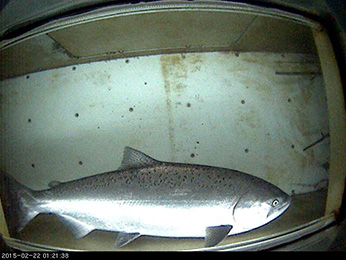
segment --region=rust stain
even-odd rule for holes
[[[175,151],[174,118],[174,114],[172,110],[172,106],[176,106],[176,104],[182,104],[178,99],[184,95],[184,92],[187,87],[186,81],[189,76],[189,74],[200,70],[202,65],[203,60],[203,56],[200,54],[189,53],[191,54],[181,54],[165,55],[161,56],[160,60],[161,66],[161,71],[163,76],[164,82],[164,87],[166,95],[166,105],[168,113],[168,130],[170,145],[172,153],[172,160],[175,160]]]
[[[189,74],[200,70],[203,62],[203,56],[200,54],[192,53],[190,54],[183,54],[165,55],[160,58],[163,77],[164,77],[165,81],[169,81],[169,85],[165,84],[165,87],[170,87],[172,91],[177,92],[183,91],[187,86],[185,82],[189,75]]]
[[[258,114],[252,109],[251,111],[243,112],[240,113],[240,116],[239,121],[247,125],[251,128],[254,129],[260,127],[260,123],[261,123],[258,117]]]
[[[173,83],[172,80],[174,80],[173,70],[171,68],[176,66],[180,66],[182,57],[178,58],[180,57],[176,55],[172,56],[161,56],[160,60],[161,62],[161,67],[162,73],[164,80],[164,85],[166,96],[166,105],[168,113],[168,132],[171,152],[172,160],[174,160],[174,132],[173,123],[172,102],[172,87]]]
[[[200,54],[194,53],[187,56],[187,61],[191,66],[190,68],[191,72],[195,72],[200,71],[202,66],[203,60],[203,56]]]
[[[291,125],[294,125],[301,134],[304,137],[314,136],[320,130],[313,126],[312,120],[309,116],[310,111],[307,109],[309,105],[312,101],[312,86],[303,85],[298,90],[299,92],[294,96],[290,102],[290,106],[292,106],[292,112],[290,113],[291,117],[290,116]]]
[[[236,124],[235,125],[238,131],[245,137],[250,140],[255,141],[262,137],[255,132],[255,135],[253,131],[262,127],[262,123],[260,117],[260,116],[256,110],[252,108],[244,108],[244,110],[240,110],[239,113],[238,119],[238,123]]]
[[[1,92],[0,94],[0,110],[1,110],[4,104],[4,96]]]
[[[267,164],[266,166],[265,164],[265,176],[267,181],[274,184],[278,184],[280,180],[281,177],[282,179],[282,175],[278,175],[278,171],[279,173],[281,170],[281,168],[279,172],[275,167],[271,167],[273,166]]]
[[[301,171],[303,172],[307,171],[309,167],[313,166],[315,164],[316,160],[315,152],[312,150],[308,153],[304,152],[300,149],[295,149],[297,148],[289,150],[289,154],[290,160],[288,161],[296,162],[296,164]]]
[[[60,77],[61,75],[59,70],[54,70],[52,76],[52,81],[54,81]]]
[[[104,70],[105,71],[101,71],[97,70],[98,71],[93,71],[86,73],[83,72],[83,74],[87,79],[88,80],[92,81],[94,85],[102,88],[107,87],[108,91],[109,89],[108,85],[110,81],[111,75],[110,73]]]
[[[184,63],[185,58],[182,56],[178,54],[174,55],[163,56],[160,58],[163,77],[164,77],[165,88],[166,92],[174,91],[175,92],[185,90],[186,86],[183,80],[187,78],[187,67],[185,61]]]

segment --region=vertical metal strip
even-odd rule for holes
[[[344,100],[344,95],[340,75],[332,45],[328,36],[326,30],[319,31],[313,30],[314,37],[321,65],[326,91],[327,101],[329,116],[330,140],[331,140],[330,149],[330,171],[328,193],[325,212],[325,216],[331,213],[335,213],[337,214],[341,206],[343,193],[345,188],[346,166],[346,114],[344,109],[345,105]]]
[[[1,235],[9,237],[9,234],[8,227],[7,227],[4,215],[4,213],[1,202],[0,200],[0,233]]]

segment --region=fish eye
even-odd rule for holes
[[[278,199],[274,199],[272,202],[272,206],[275,207],[279,204],[279,200]]]

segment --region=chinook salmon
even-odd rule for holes
[[[168,237],[205,238],[205,247],[215,246],[227,236],[252,230],[268,223],[282,214],[290,206],[290,197],[279,188],[259,178],[238,171],[222,168],[189,164],[164,162],[156,160],[141,152],[125,146],[123,161],[118,170],[62,183],[55,181],[50,183],[50,188],[39,191],[34,191],[22,185],[8,175],[2,173],[2,199],[4,206],[5,215],[10,231],[19,232],[39,213],[52,213],[59,217],[69,228],[78,239],[95,230],[115,231],[119,233],[114,247],[122,247],[142,235]]]

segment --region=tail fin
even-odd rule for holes
[[[8,228],[11,236],[14,236],[26,226],[39,212],[35,211],[35,206],[37,203],[32,190],[26,187],[18,182],[12,177],[0,171],[0,193],[6,221],[7,221]]]

